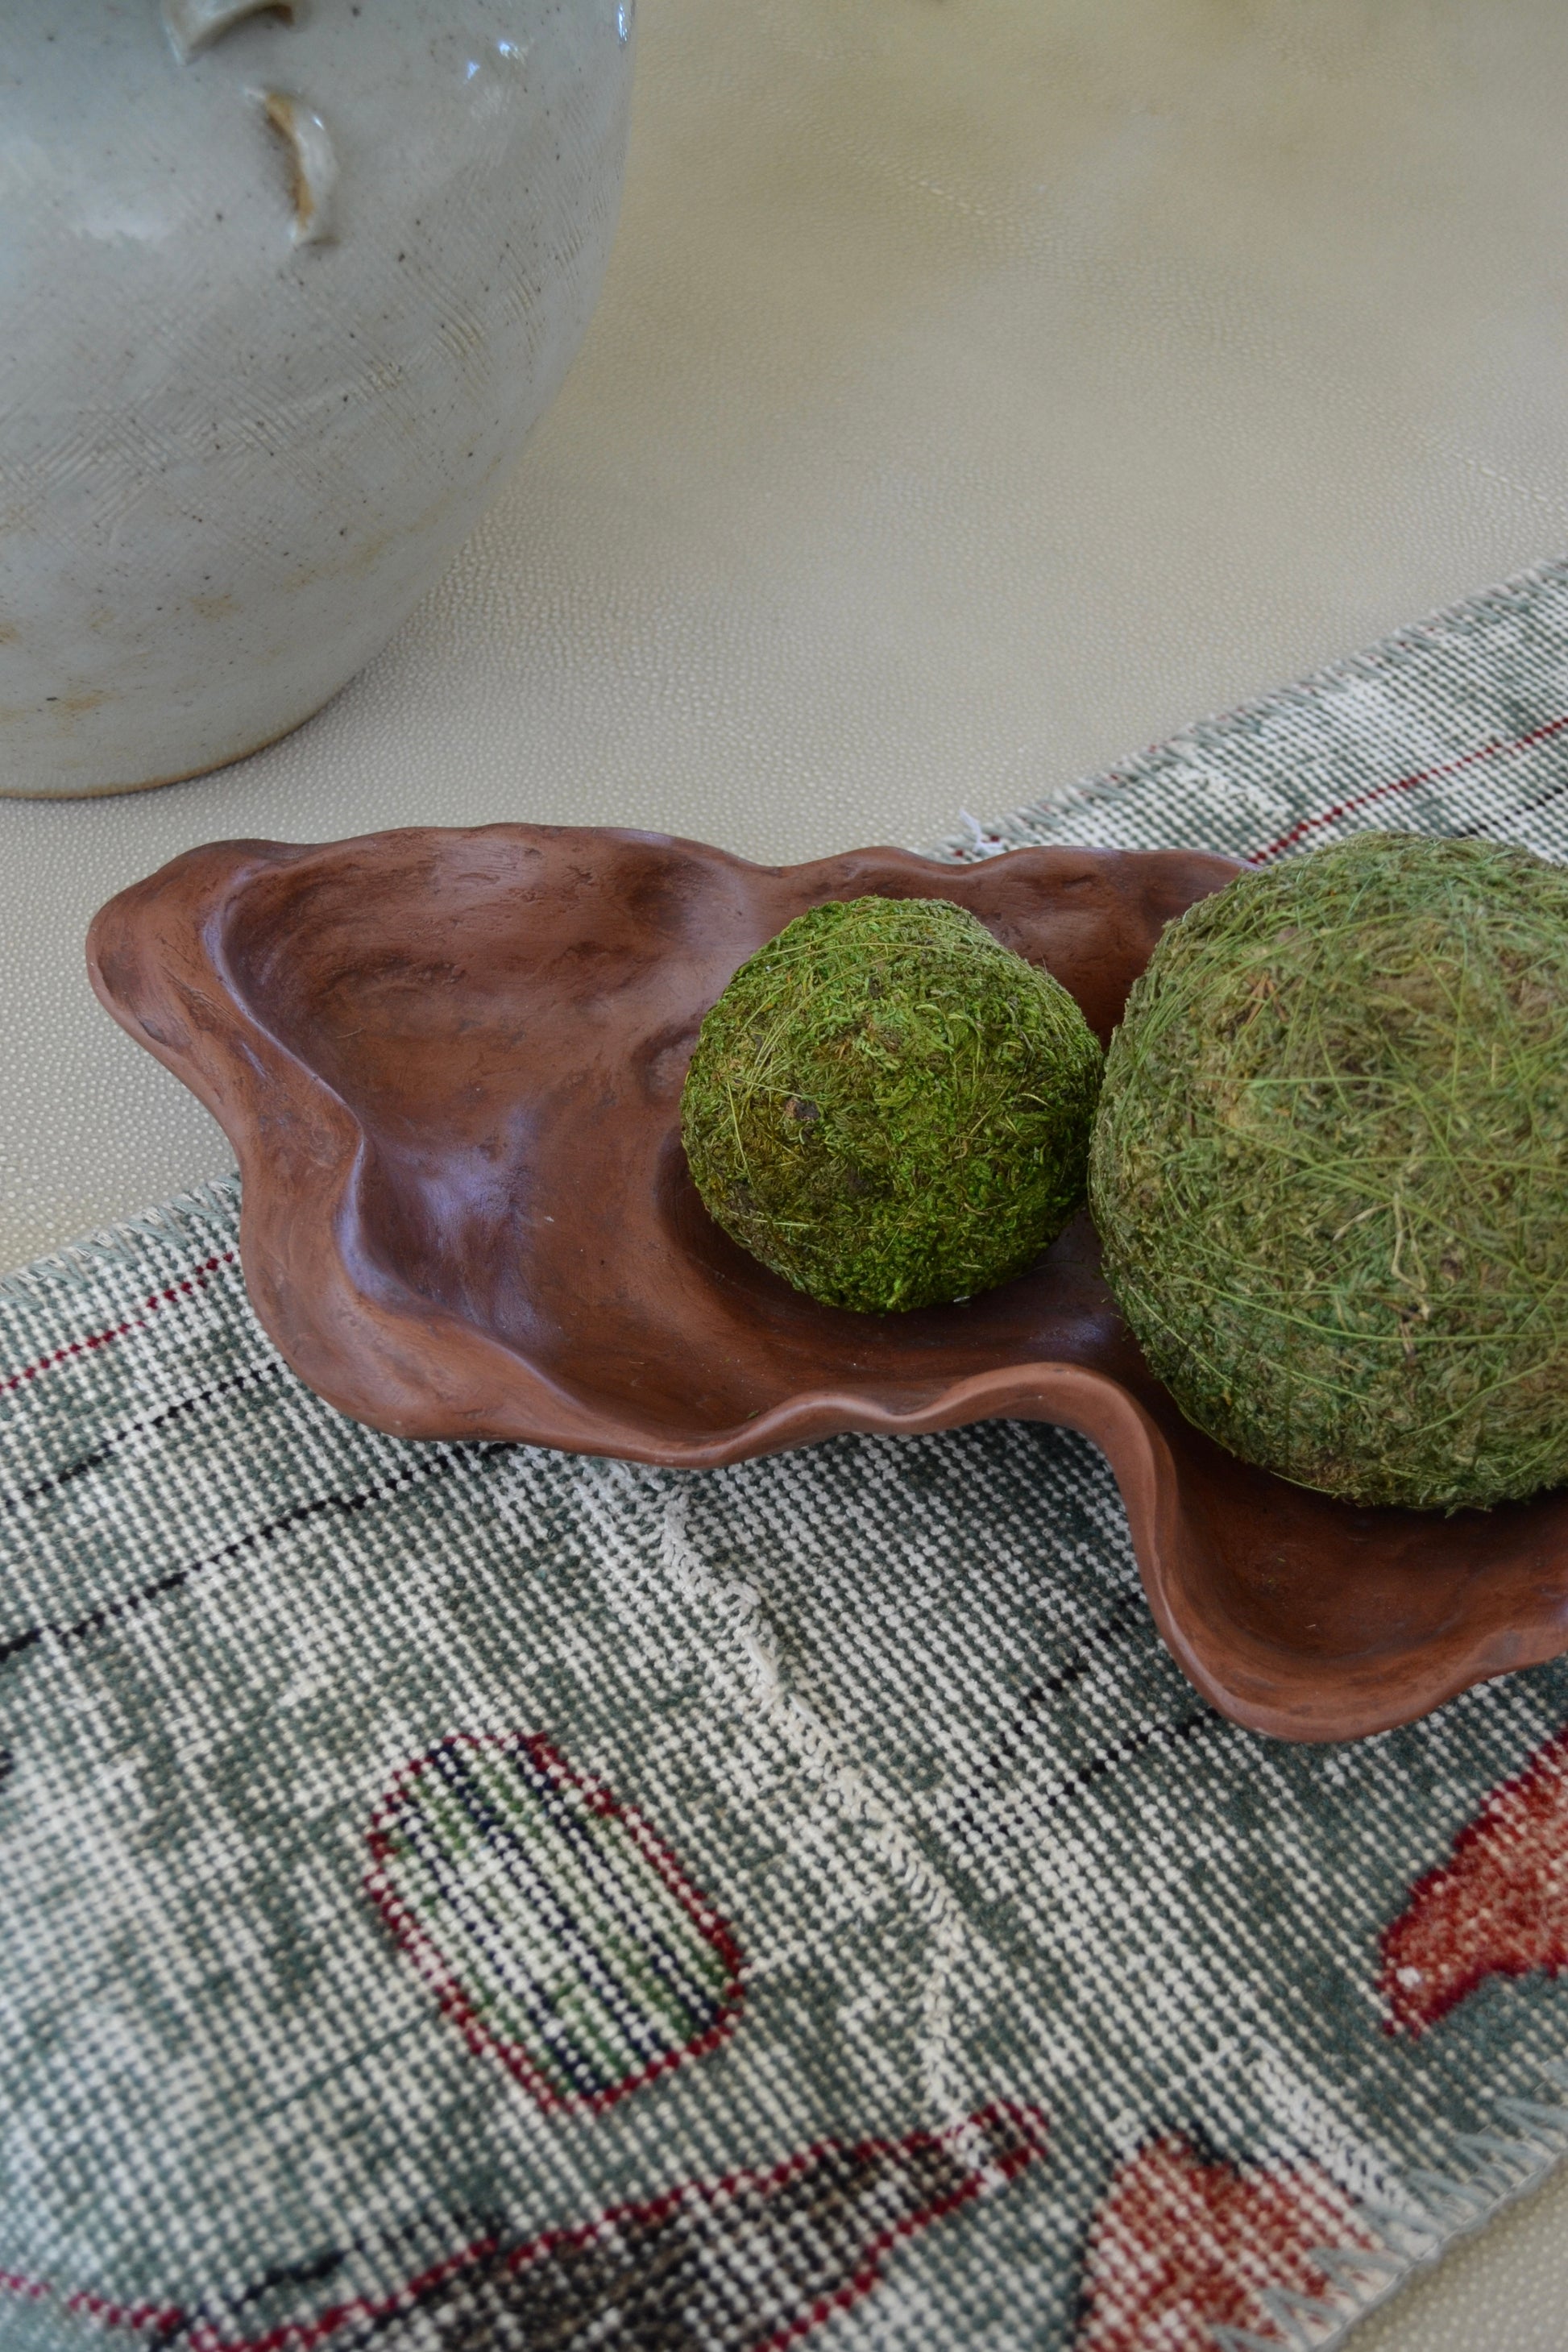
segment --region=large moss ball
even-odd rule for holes
[[[826,1304],[860,1311],[906,1310],[973,1295],[1022,1272],[1081,1204],[1101,1051],[1071,995],[1055,980],[996,941],[973,915],[948,901],[869,898],[810,909],[742,965],[705,1019],[684,1088],[681,1133],[693,1179],[709,1213],[737,1242],[800,1290]]]
[[[1167,928],[1112,1039],[1092,1149],[1089,1192],[1111,1287],[1145,1355],[1188,1419],[1236,1453],[1300,1484],[1367,1505],[1483,1507],[1568,1480],[1568,873],[1515,847],[1372,833],[1239,878]]]

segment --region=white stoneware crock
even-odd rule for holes
[[[630,81],[632,0],[31,0],[0,9],[0,793],[94,793],[160,783],[231,761],[300,724],[380,648],[489,500],[573,357],[602,278],[618,200]]]

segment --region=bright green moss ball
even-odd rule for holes
[[[1239,878],[1166,929],[1111,1044],[1092,1149],[1090,1195],[1110,1286],[1146,1357],[1187,1418],[1233,1451],[1300,1484],[1369,1505],[1487,1506],[1568,1480],[1568,871],[1504,845],[1371,834]]]
[[[862,1311],[904,1310],[968,1297],[1018,1275],[1055,1237],[1083,1200],[1089,1134],[1100,1073],[1100,1050],[1071,995],[1052,978],[996,942],[973,916],[948,901],[865,898],[811,909],[742,966],[704,1022],[682,1096],[682,1136],[692,1175],[708,1211],[732,1238],[793,1285],[826,1304]]]

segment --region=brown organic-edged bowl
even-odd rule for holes
[[[796,1293],[731,1244],[700,1207],[679,1141],[679,1091],[700,1022],[741,961],[810,905],[867,894],[952,898],[1070,989],[1104,1040],[1163,924],[1236,871],[1227,860],[1185,852],[1022,850],[966,869],[875,848],[788,869],[758,867],[705,845],[635,832],[499,825],[392,832],[321,846],[233,842],[188,852],[101,909],[88,942],[92,985],[114,1016],[206,1103],[235,1146],[244,1178],[240,1254],[254,1309],[300,1378],[346,1413],[401,1436],[506,1439],[688,1467],[719,1465],[848,1431],[917,1433],[1002,1415],[1072,1426],[1103,1448],[1121,1489],[1142,1577],[1163,1638],[1201,1694],[1236,1721],[1287,1739],[1342,1739],[1413,1719],[1479,1680],[1568,1649],[1568,1491],[1453,1517],[1345,1506],[1238,1462],[1188,1425],[1142,1360],[1101,1279],[1094,1232],[1081,1216],[1024,1276],[968,1303],[876,1318],[826,1308]]]

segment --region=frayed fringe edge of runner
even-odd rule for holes
[[[1157,763],[1184,753],[1211,751],[1286,710],[1319,704],[1325,696],[1362,679],[1373,678],[1434,652],[1436,640],[1465,635],[1515,610],[1526,609],[1543,589],[1568,584],[1568,557],[1561,557],[1529,569],[1488,590],[1442,608],[1363,651],[1326,666],[1304,678],[1187,726],[1112,768],[1058,787],[994,820],[983,821],[962,810],[963,830],[945,836],[923,853],[943,863],[972,865],[1025,847],[1039,846],[1057,819],[1114,803],[1123,793],[1152,777]]]
[[[196,1230],[219,1225],[231,1233],[237,1221],[240,1196],[238,1173],[191,1188],[157,1207],[72,1242],[0,1278],[0,1298],[45,1305],[65,1293],[79,1292],[101,1276],[106,1266],[134,1266],[151,1244],[183,1245],[194,1238]]]
[[[1396,2177],[1414,2191],[1409,2206],[1360,2198],[1356,2207],[1383,2242],[1377,2247],[1316,2247],[1306,2257],[1334,2282],[1335,2293],[1319,2299],[1289,2290],[1267,2289],[1260,2298],[1275,2332],[1266,2336],[1219,2323],[1208,2323],[1216,2352],[1335,2352],[1354,2327],[1419,2274],[1435,2269],[1456,2244],[1489,2225],[1502,2210],[1541,2188],[1568,2151],[1568,2106],[1500,2095],[1494,2112],[1510,2129],[1458,2134],[1454,2144],[1458,2154],[1474,2161],[1465,2175],[1420,2168]],[[1568,2095],[1568,2061],[1543,2061],[1541,2073]]]

